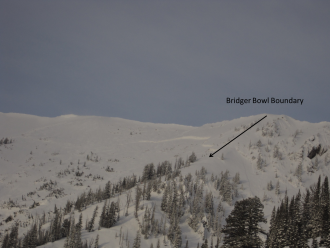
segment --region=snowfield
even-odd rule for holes
[[[156,166],[164,161],[168,161],[173,164],[181,157],[185,162],[194,151],[198,160],[180,169],[183,179],[190,173],[193,177],[204,167],[207,172],[204,179],[200,179],[203,186],[204,197],[211,191],[214,197],[214,209],[221,201],[224,209],[221,224],[226,225],[225,219],[233,209],[235,201],[257,196],[262,200],[267,224],[261,223],[262,228],[267,232],[273,207],[279,205],[286,192],[289,197],[297,194],[299,190],[303,193],[321,177],[330,176],[330,157],[329,153],[330,141],[330,122],[312,123],[299,121],[285,115],[269,115],[262,121],[210,158],[209,154],[215,151],[266,115],[264,114],[204,125],[200,127],[166,124],[145,123],[117,118],[68,115],[51,118],[19,114],[0,113],[0,139],[7,138],[13,142],[0,145],[0,225],[1,239],[8,232],[15,222],[19,222],[19,237],[23,237],[34,221],[45,213],[47,221],[52,219],[55,207],[64,209],[68,200],[74,203],[83,192],[102,190],[108,181],[115,184],[127,177],[141,177],[146,165],[152,163]],[[153,217],[169,226],[168,216],[161,208],[164,187],[158,192],[152,192],[150,200],[141,200],[140,204],[143,209],[138,211],[138,220],[134,215],[135,187],[130,190],[132,201],[126,211],[128,191],[115,194],[109,201],[119,202],[120,210],[120,218],[113,227],[97,229],[104,202],[96,202],[79,211],[71,211],[77,224],[81,212],[83,216],[82,240],[90,241],[99,235],[99,247],[131,247],[144,217],[146,209],[155,208]],[[204,236],[210,240],[212,233],[200,224],[197,233],[188,224],[190,215],[188,205],[178,223],[182,233],[182,248],[189,242],[189,247],[201,246]],[[226,202],[215,187],[212,175],[220,178],[228,170],[230,180],[239,172],[240,178],[232,203]],[[156,247],[159,239],[161,247],[174,247],[163,234],[151,234],[146,240],[141,234],[141,247]],[[91,219],[96,205],[98,210],[93,233],[85,230],[85,221]],[[49,242],[40,247],[63,247],[67,239],[63,238],[54,242]],[[319,148],[320,152],[310,159],[312,150]],[[271,180],[274,189],[268,191],[267,186]],[[42,228],[47,229],[51,224],[46,221]],[[278,181],[279,195],[274,191]],[[174,179],[179,187],[180,177]],[[165,176],[160,179],[165,185]],[[143,182],[138,186],[144,188]],[[69,213],[63,218],[69,218]]]

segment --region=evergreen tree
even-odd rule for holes
[[[275,223],[276,216],[275,205],[272,211],[270,222],[269,234],[267,235],[266,246],[267,247],[274,247],[275,245],[274,246],[276,235],[276,221]]]
[[[206,213],[210,213],[210,214],[214,215],[214,204],[212,192],[211,192],[207,194],[205,198],[204,207]]]
[[[99,247],[98,242],[99,244],[99,235],[97,234],[95,241],[94,248],[98,248]]]
[[[299,163],[296,170],[294,175],[297,176],[299,182],[302,182],[302,174],[303,172],[302,163]]]
[[[204,244],[202,244],[201,248],[208,248],[208,241],[209,240],[205,239]]]
[[[197,159],[197,158],[194,152],[192,152],[192,153],[189,157],[189,161],[190,163],[194,163]]]
[[[68,237],[67,238],[68,248],[76,248],[76,230],[75,219],[73,215],[70,218],[70,233]]]
[[[278,180],[275,188],[275,194],[278,195],[280,194],[280,185]]]
[[[3,239],[2,241],[2,245],[1,248],[5,248],[9,247],[8,244],[9,240],[9,236],[10,235],[6,234]]]
[[[310,221],[311,217],[310,218],[311,207],[310,196],[310,192],[307,188],[302,208],[302,226],[303,236],[306,240],[310,237],[311,237],[310,229],[311,229]]]
[[[13,248],[17,247],[18,239],[18,223],[16,223],[11,229],[11,231],[9,235],[8,236],[8,241],[7,246],[8,248],[11,247],[15,247]]]
[[[224,241],[224,247],[261,247],[263,241],[259,238],[258,234],[261,230],[258,223],[261,222],[267,222],[263,215],[263,206],[260,201],[258,197],[250,198],[235,203],[235,207],[226,220],[227,223],[223,229],[223,233],[225,234]]]
[[[276,237],[276,245],[283,247],[289,245],[288,240],[287,232],[288,228],[288,198],[289,197],[285,196],[284,201],[281,202],[281,205],[277,214],[276,228],[277,232]]]
[[[138,230],[136,235],[136,239],[135,237],[133,244],[133,248],[140,248],[141,246],[141,239],[139,230]]]
[[[182,244],[182,239],[181,234],[182,234],[180,226],[177,224],[176,223],[175,233],[174,248],[181,248]]]
[[[216,242],[215,248],[220,248],[220,238],[217,238],[217,244]]]
[[[170,187],[166,186],[163,194],[161,205],[161,209],[162,211],[166,211],[167,207],[168,195],[169,188]]]
[[[104,203],[102,210],[102,211],[99,222],[99,226],[101,227],[105,226],[106,211],[107,207],[107,200],[105,200]]]
[[[306,247],[307,243],[307,240],[304,235],[303,221],[302,218],[302,211],[303,207],[302,206],[301,196],[300,189],[296,197],[295,198],[294,209],[294,213],[293,217],[292,222],[294,225],[293,234],[292,234],[295,238],[291,240],[296,242],[291,243],[291,245],[295,245],[299,247]]]
[[[330,248],[330,235],[329,233],[326,239],[323,244],[324,247],[329,248]]]
[[[267,190],[270,191],[273,189],[273,185],[271,180],[267,185]]]
[[[320,202],[321,184],[321,177],[319,176],[317,185],[313,188],[312,205],[311,219],[312,227],[312,237],[315,238],[319,236],[320,236],[322,228],[322,214]]]
[[[318,243],[316,239],[317,238],[313,238],[312,244],[311,248],[318,248],[319,246],[318,247]]]
[[[139,216],[137,215],[140,203],[141,193],[139,186],[137,184],[136,189],[135,204],[135,217]]]
[[[235,175],[235,178],[234,176],[233,180],[236,184],[240,184],[240,175],[238,171]]]
[[[105,186],[103,199],[109,199],[111,196],[111,185],[110,181],[108,181]]]
[[[75,227],[75,235],[74,239],[75,247],[73,248],[80,248],[82,245],[81,235],[82,225],[82,212],[79,217],[79,220]]]
[[[88,226],[88,230],[89,232],[93,231],[95,219],[97,214],[98,206],[96,206],[93,213],[92,219],[89,221]]]
[[[232,191],[232,186],[229,180],[227,179],[224,184],[224,187],[223,200],[226,201],[231,207],[232,203],[233,196]]]
[[[322,244],[327,238],[329,234],[330,225],[329,224],[330,220],[329,213],[330,210],[329,205],[329,186],[328,177],[325,177],[324,182],[322,186],[321,201],[321,206],[320,206],[322,217],[321,219],[322,223],[321,239],[320,244]]]
[[[151,196],[152,186],[153,181],[149,181],[148,184],[146,191],[146,200],[150,200]]]
[[[36,248],[37,246],[37,227],[36,223],[34,224],[33,224],[31,229],[29,233],[28,232],[29,238],[29,248]],[[60,237],[61,236],[58,236],[58,240]]]
[[[257,161],[257,169],[260,170],[262,169],[264,162],[262,158],[261,157],[260,153],[259,153]]]

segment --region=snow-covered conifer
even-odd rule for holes
[[[141,192],[138,185],[136,187],[135,203],[135,217],[139,216],[137,214],[139,209],[141,194]]]
[[[176,223],[175,230],[174,229],[175,235],[174,244],[174,248],[181,248],[182,244],[182,239],[181,234],[182,234],[180,226]]]
[[[257,164],[257,168],[258,170],[262,170],[264,163],[263,158],[262,160],[261,156],[259,152],[258,158],[256,164]]]
[[[313,187],[312,198],[312,209],[311,213],[312,233],[312,237],[314,238],[318,237],[321,233],[322,225],[322,214],[320,202],[321,190],[321,176],[319,176],[318,181],[314,188]]]
[[[302,175],[303,171],[302,167],[302,163],[299,163],[294,174],[294,176],[295,176],[297,177],[299,182],[302,182]]]
[[[263,206],[260,201],[258,197],[253,198],[249,198],[235,203],[235,207],[226,220],[227,224],[223,229],[223,233],[225,234],[224,241],[224,247],[245,247],[243,246],[251,247],[255,246],[260,247],[263,243],[258,234],[261,230],[258,224],[260,222],[267,222],[263,215]]]
[[[240,184],[240,176],[239,172],[237,172],[234,177],[233,180],[234,183],[239,184]]]
[[[109,199],[111,196],[111,185],[110,181],[108,181],[105,186],[104,193],[104,199]]]
[[[82,243],[81,237],[82,223],[82,212],[79,217],[79,220],[75,227],[75,239],[74,237],[75,248],[77,247],[77,248],[81,247]]]
[[[321,242],[325,241],[327,238],[329,234],[330,225],[329,224],[330,220],[329,213],[330,209],[329,204],[330,204],[329,193],[329,186],[328,177],[325,177],[322,187],[322,190],[320,200],[320,207],[322,218],[321,216],[322,225],[321,238]]]
[[[192,153],[189,157],[189,161],[190,163],[194,163],[197,159],[197,158],[194,152],[192,152]]]
[[[214,204],[212,192],[210,192],[207,194],[206,195],[204,203],[204,208],[206,213],[210,213],[210,214],[214,215]]]
[[[95,219],[97,214],[98,206],[96,206],[93,213],[92,219],[89,221],[88,226],[88,230],[89,232],[93,231]]]
[[[256,146],[260,148],[262,145],[262,143],[260,139],[259,139],[256,144]]]
[[[275,194],[278,195],[280,194],[280,185],[278,180],[275,188]]]
[[[280,151],[279,152],[279,147],[276,145],[274,146],[273,157],[279,159],[277,160],[281,160],[282,159],[282,155]]]
[[[267,190],[270,191],[273,189],[273,185],[271,180],[267,185]]]
[[[141,242],[140,231],[138,230],[135,238],[133,243],[133,247],[131,248],[140,248],[141,246]]]
[[[146,193],[146,200],[150,200],[151,196],[152,186],[153,181],[149,181],[147,186]]]
[[[7,241],[3,241],[3,246],[4,248],[16,247],[18,242],[18,224],[14,224],[16,225],[12,226],[10,234],[8,235],[8,239]],[[7,242],[7,246],[5,247],[4,246],[5,242]]]

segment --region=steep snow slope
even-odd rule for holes
[[[165,160],[173,162],[179,157],[185,159],[194,151],[199,160],[181,171],[184,176],[189,173],[193,175],[204,166],[207,170],[207,177],[229,170],[231,177],[240,172],[241,184],[237,200],[257,195],[263,200],[265,216],[269,219],[273,206],[279,204],[286,189],[289,196],[293,195],[315,183],[319,175],[329,175],[329,152],[321,153],[312,159],[307,157],[311,150],[319,146],[325,152],[330,146],[330,123],[325,122],[319,123],[300,122],[287,116],[270,115],[211,158],[209,154],[215,151],[263,117],[264,115],[252,116],[195,127],[172,124],[162,124],[144,123],[116,118],[71,115],[49,118],[18,114],[8,114],[0,113],[0,138],[7,137],[14,140],[13,144],[0,145],[0,202],[4,204],[0,210],[1,232],[11,226],[13,221],[5,223],[5,219],[10,215],[28,223],[27,215],[53,210],[55,205],[63,207],[68,199],[75,201],[78,194],[91,189],[103,188],[107,181],[115,182],[124,177],[134,174],[140,176],[145,165],[151,163],[157,164]],[[132,240],[138,227],[133,217],[121,221],[110,231],[113,235],[120,230],[121,225],[126,227]],[[195,235],[183,220],[181,224],[184,229],[183,236],[187,236],[192,247],[196,247],[197,242],[201,242],[201,237]],[[104,241],[104,247],[114,247],[108,239],[107,229],[97,231],[100,235],[100,244]],[[277,180],[280,185],[280,195],[266,189],[270,180],[275,187]],[[63,240],[45,245],[45,247],[63,246]],[[295,175],[299,164],[303,167],[301,178]],[[159,205],[162,195],[153,195],[153,201]],[[9,197],[18,207],[7,208]],[[86,213],[90,218],[94,207],[86,209]],[[41,205],[29,210],[33,202],[37,202]],[[227,216],[233,206],[225,205]],[[213,191],[211,184],[207,184],[205,190]],[[149,245],[157,240],[142,241]],[[81,176],[75,176],[76,171],[85,173]],[[278,148],[278,156],[274,158],[274,152]],[[113,168],[113,172],[106,171],[106,167]],[[162,215],[158,208],[157,215]],[[258,157],[261,162],[257,165]],[[263,226],[267,229],[268,223]],[[71,174],[64,173],[69,170]]]

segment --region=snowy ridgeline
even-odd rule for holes
[[[230,247],[265,243],[270,247],[280,247],[317,242],[322,245],[327,243],[327,215],[328,211],[324,210],[327,179],[329,175],[329,146],[330,124],[325,122],[316,124],[296,121],[286,116],[275,116],[271,115],[224,149],[212,159],[207,156],[253,124],[260,116],[255,116],[206,125],[197,128],[173,125],[142,123],[113,118],[71,116],[67,118],[58,117],[53,119],[19,115],[0,114],[0,120],[7,124],[0,128],[3,139],[0,146],[1,170],[1,192],[0,227],[2,247],[12,247],[15,243],[21,247],[96,247],[148,247],[216,247],[223,245]],[[245,222],[245,228],[254,227],[248,234],[230,222],[236,219]],[[235,230],[241,234],[240,242],[235,235]],[[305,213],[310,216],[306,222]],[[155,165],[149,161],[157,161]]]

